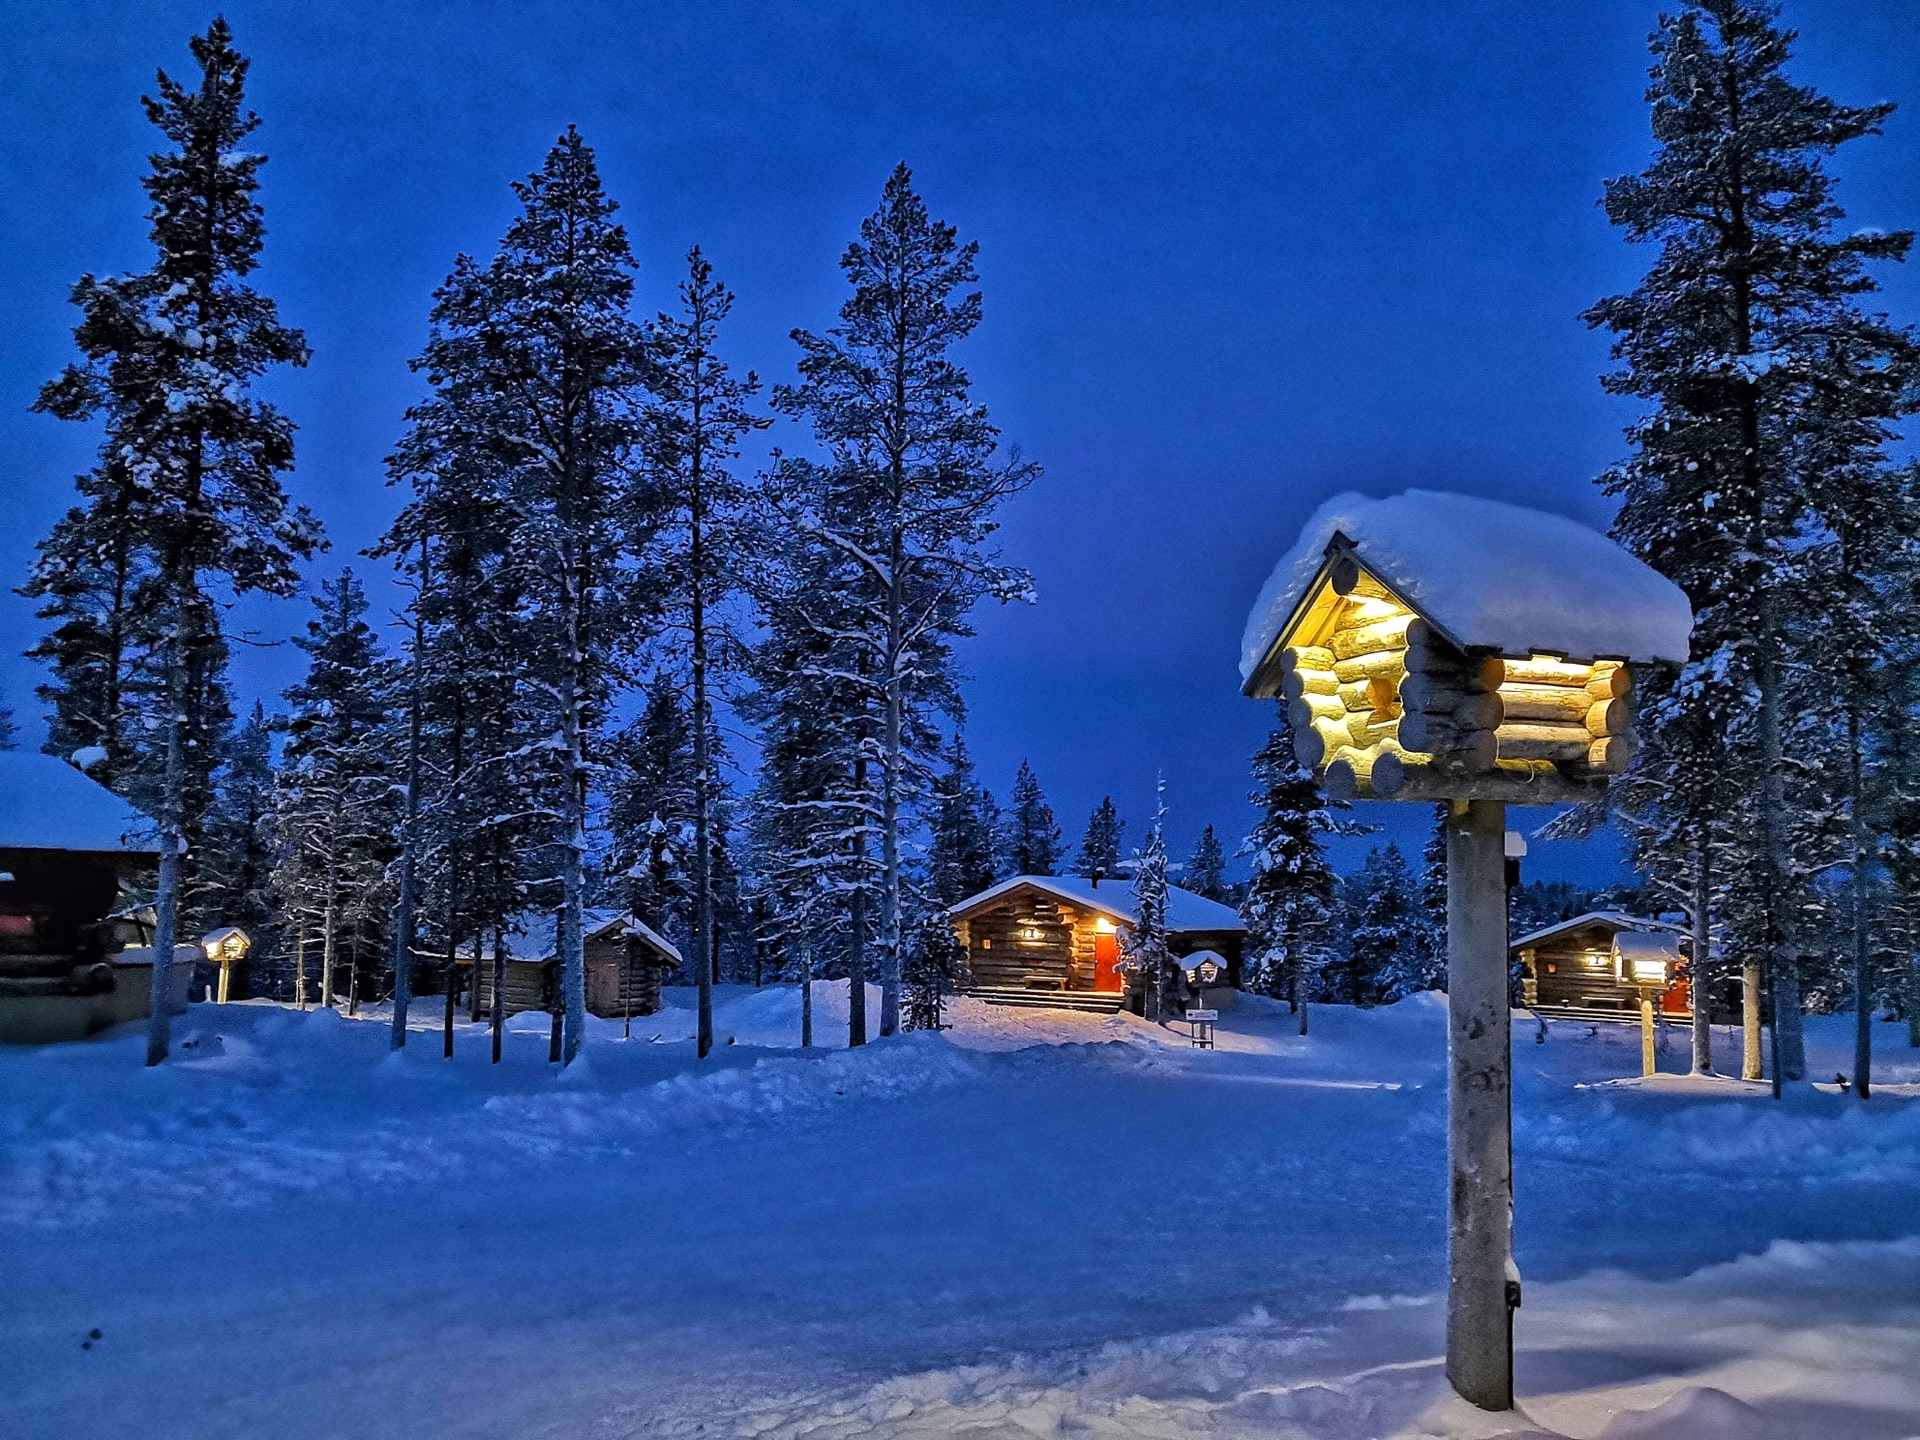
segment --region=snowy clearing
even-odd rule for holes
[[[1739,1082],[1637,1081],[1636,1031],[1515,1023],[1519,1392],[1533,1427],[1450,1403],[1439,1370],[1443,1235],[1443,1000],[1429,995],[1370,1013],[1320,1007],[1303,1041],[1281,1007],[1250,998],[1222,1016],[1217,1052],[1133,1019],[955,1005],[956,1029],[848,1050],[798,1051],[795,991],[724,988],[716,1056],[696,1063],[685,995],[622,1042],[617,1022],[594,1021],[583,1061],[562,1077],[547,1066],[546,1016],[518,1017],[503,1066],[487,1065],[484,1032],[463,1026],[452,1063],[429,1031],[390,1056],[383,1024],[254,1003],[191,1012],[173,1063],[146,1072],[138,1035],[0,1054],[0,1224],[9,1281],[0,1321],[0,1432],[9,1436],[1040,1436],[1249,1436],[1902,1437],[1920,1434],[1920,1059],[1887,1024],[1874,1102],[1811,1089],[1779,1105]],[[1815,1074],[1843,1069],[1851,1019],[1811,1019]],[[818,987],[820,1034],[844,1035],[845,987]]]

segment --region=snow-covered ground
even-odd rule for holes
[[[1611,1082],[1639,1068],[1635,1031],[1515,1025],[1519,1387],[1528,1419],[1483,1416],[1448,1402],[1438,1367],[1443,1273],[1444,1001],[1428,996],[1370,1013],[1325,1006],[1302,1041],[1281,1007],[1250,999],[1223,1017],[1217,1052],[1136,1020],[957,1006],[953,1032],[801,1053],[792,989],[723,991],[715,1056],[695,1061],[684,994],[622,1041],[618,1024],[594,1022],[584,1060],[560,1077],[547,1064],[545,1017],[520,1017],[501,1067],[487,1065],[484,1033],[463,1027],[451,1063],[430,1032],[390,1055],[384,1024],[252,1003],[190,1013],[174,1061],[147,1072],[138,1034],[0,1055],[0,1436],[17,1437],[757,1436],[777,1437],[1311,1436],[1900,1437],[1920,1435],[1920,1057],[1897,1026],[1879,1025],[1881,1093],[1870,1103],[1811,1089],[1780,1104],[1737,1082]],[[1811,1022],[1816,1073],[1847,1069],[1850,1016]],[[820,1033],[842,1035],[847,996],[820,986]]]

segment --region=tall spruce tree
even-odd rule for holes
[[[1628,433],[1634,453],[1601,481],[1621,501],[1615,535],[1687,592],[1697,616],[1689,664],[1677,676],[1654,682],[1641,709],[1652,738],[1640,765],[1663,798],[1645,858],[1677,874],[1712,853],[1715,825],[1731,827],[1736,873],[1729,914],[1735,949],[1765,955],[1770,968],[1780,1072],[1788,1079],[1805,1078],[1800,983],[1811,875],[1796,853],[1795,821],[1824,757],[1796,747],[1793,652],[1797,632],[1829,602],[1812,571],[1812,540],[1842,524],[1893,418],[1912,404],[1913,345],[1903,332],[1854,303],[1874,287],[1864,265],[1906,255],[1911,233],[1837,232],[1840,212],[1824,162],[1843,143],[1877,132],[1892,106],[1844,107],[1785,76],[1792,38],[1761,0],[1701,0],[1664,19],[1652,38],[1651,104],[1657,153],[1646,171],[1607,183],[1605,209],[1632,241],[1659,244],[1660,255],[1638,289],[1596,304],[1587,319],[1612,331],[1622,369],[1606,377],[1606,388],[1650,403]]]
[[[818,483],[799,487],[815,504],[789,513],[790,521],[833,558],[833,577],[851,601],[852,628],[843,637],[853,663],[850,673],[870,691],[879,720],[868,778],[880,850],[880,1034],[896,1032],[908,893],[903,842],[928,779],[933,714],[959,715],[950,644],[970,632],[967,614],[981,598],[1029,599],[1029,577],[999,562],[989,544],[999,506],[1035,479],[1038,467],[999,451],[998,435],[952,354],[982,317],[973,244],[961,245],[953,226],[932,219],[903,164],[888,178],[880,204],[840,260],[853,293],[840,309],[839,324],[821,335],[799,330],[800,383],[775,390],[775,407],[809,423],[827,458],[819,464],[788,459],[787,467],[818,470]]]
[[[1153,819],[1149,826],[1145,844],[1134,858],[1132,889],[1135,920],[1126,940],[1125,962],[1142,980],[1147,1018],[1161,1023],[1168,1019],[1172,1006],[1174,962],[1169,947],[1167,916],[1169,893],[1168,857],[1164,840],[1165,803],[1162,781]]]
[[[1121,845],[1125,826],[1110,796],[1104,798],[1090,815],[1073,873],[1098,881],[1119,874],[1121,869]]]
[[[1283,704],[1277,710],[1275,728],[1253,758],[1254,802],[1261,815],[1243,848],[1252,870],[1241,912],[1248,929],[1251,987],[1265,994],[1286,997],[1298,1016],[1300,1034],[1307,1034],[1309,995],[1330,954],[1336,879],[1323,850],[1323,837],[1343,831],[1319,786],[1297,758]]]
[[[206,714],[224,654],[218,619],[219,593],[293,593],[298,563],[322,543],[317,521],[287,500],[279,477],[293,465],[292,425],[275,408],[249,394],[254,382],[277,364],[304,364],[308,349],[300,333],[281,324],[273,303],[246,283],[263,247],[264,229],[255,193],[264,156],[241,147],[260,122],[243,101],[248,66],[223,19],[189,42],[200,75],[190,88],[161,73],[145,113],[167,141],[143,180],[156,262],[144,273],[112,279],[81,278],[72,295],[84,315],[74,334],[84,359],[42,390],[38,407],[61,418],[104,423],[99,466],[81,483],[87,522],[53,538],[79,537],[76,562],[97,573],[115,557],[125,557],[126,615],[96,608],[94,635],[144,643],[161,703],[159,782],[152,804],[161,835],[155,952],[170,955],[182,916],[183,856],[209,795],[190,778],[210,771],[217,729]],[[147,1063],[159,1064],[169,1048],[168,965],[154,965]],[[124,717],[109,724],[97,709],[91,718],[109,755],[128,742]],[[125,668],[100,678],[100,704],[124,703]],[[62,725],[76,735],[82,722],[69,713]]]
[[[1048,876],[1055,873],[1061,855],[1061,832],[1052,809],[1045,799],[1036,775],[1028,761],[1023,759],[1017,772],[1003,820],[1004,828],[1000,843],[1003,866],[1008,874]]]
[[[459,377],[465,413],[486,425],[505,515],[504,555],[520,605],[518,710],[527,729],[547,739],[530,754],[545,792],[544,895],[556,912],[562,1017],[560,1061],[570,1065],[584,1035],[585,979],[582,919],[587,883],[589,792],[602,724],[647,614],[631,555],[648,531],[639,460],[644,385],[652,372],[644,336],[628,314],[634,264],[626,235],[602,186],[591,149],[571,126],[554,144],[541,168],[513,188],[521,206],[496,255],[483,267],[464,260],[439,292],[428,356],[436,374]]]
[[[1226,858],[1213,825],[1209,824],[1204,829],[1182,872],[1182,888],[1216,902],[1225,903],[1231,899],[1231,891],[1226,878]]]
[[[698,989],[696,1034],[698,1056],[707,1056],[713,1044],[712,960],[709,951],[715,928],[713,850],[716,806],[713,685],[738,669],[738,648],[725,624],[724,606],[744,587],[744,574],[758,551],[746,487],[730,472],[743,436],[772,422],[748,408],[759,382],[752,374],[737,379],[715,352],[719,330],[734,300],[696,246],[687,256],[688,274],[679,287],[679,313],[660,315],[652,329],[655,401],[648,411],[648,458],[653,507],[664,524],[665,554],[652,557],[669,575],[671,620],[684,637],[691,706],[693,839],[690,877],[693,894],[691,959]]]
[[[1413,878],[1398,847],[1391,843],[1371,850],[1359,870],[1341,885],[1341,909],[1347,951],[1339,974],[1326,977],[1329,997],[1362,1007],[1386,1003],[1431,987],[1427,968],[1430,955]]]
[[[391,668],[365,618],[368,602],[350,570],[322,585],[306,633],[294,641],[310,659],[307,675],[284,692],[291,709],[280,723],[286,735],[276,788],[274,826],[279,857],[272,879],[291,919],[320,941],[321,1005],[333,1005],[345,955],[350,1009],[358,1001],[358,959],[383,930],[388,898],[384,883],[396,821],[388,739]]]
[[[926,866],[928,898],[942,911],[991,886],[997,877],[995,859],[995,820],[992,797],[978,785],[964,739],[956,732],[943,751],[946,768],[933,784],[933,803]]]

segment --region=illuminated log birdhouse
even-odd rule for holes
[[[1271,579],[1250,620],[1243,657],[1245,694],[1284,699],[1298,756],[1335,798],[1419,801],[1468,798],[1543,805],[1591,798],[1633,754],[1634,668],[1639,661],[1685,661],[1692,616],[1683,592],[1613,542],[1565,518],[1458,495],[1411,491],[1382,501],[1346,494],[1322,507]]]
[[[1686,660],[1692,619],[1680,589],[1600,534],[1561,517],[1458,495],[1411,491],[1385,500],[1345,494],[1323,505],[1276,568],[1250,616],[1241,654],[1245,694],[1284,700],[1299,757],[1337,798],[1446,802],[1448,1078],[1448,1265],[1447,1378],[1472,1403],[1499,1412],[1512,1406],[1513,1313],[1522,1299],[1512,1252],[1511,1075],[1505,848],[1506,805],[1578,801],[1599,793],[1632,756],[1635,666]]]

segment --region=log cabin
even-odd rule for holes
[[[122,886],[152,869],[157,853],[148,820],[119,797],[61,759],[44,754],[0,751],[0,1043],[40,1044],[74,1040],[149,1014],[153,957],[150,934],[141,949],[127,947],[143,938],[111,917],[128,903]],[[170,978],[174,1009],[183,1010],[199,947],[177,946]]]
[[[1524,935],[1511,943],[1510,953],[1521,969],[1523,1004],[1536,1013],[1558,1018],[1639,1020],[1638,991],[1629,977],[1634,956],[1656,954],[1666,959],[1673,981],[1658,1001],[1662,1016],[1676,1019],[1692,1017],[1687,967],[1690,937],[1684,928],[1669,922],[1607,911],[1586,913]]]
[[[590,1014],[606,1018],[652,1015],[661,1008],[664,976],[684,962],[676,946],[629,912],[605,907],[583,911],[587,1007]],[[506,1015],[529,1010],[551,1011],[560,997],[554,914],[528,911],[515,919],[506,931]],[[491,1016],[494,944],[491,936],[479,946],[478,1012]],[[471,966],[475,948],[471,943],[456,952],[456,964]]]
[[[945,912],[967,956],[967,976],[959,988],[989,1003],[1061,1007],[1111,1013],[1134,1000],[1119,964],[1138,916],[1129,882],[1122,880],[1093,881],[1084,877],[1019,875],[999,883],[955,905]],[[1233,908],[1177,887],[1169,887],[1167,913],[1170,951],[1177,959],[1207,949],[1225,960],[1227,989],[1238,986],[1246,928]]]

